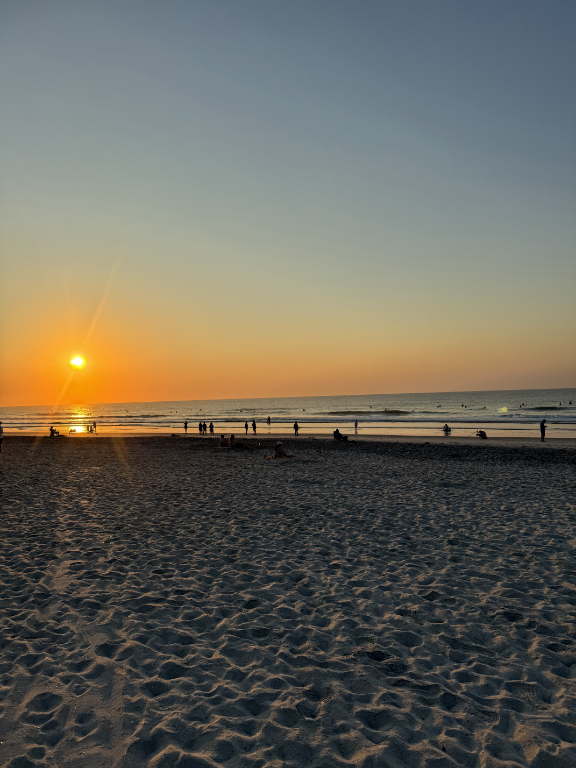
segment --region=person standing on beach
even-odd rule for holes
[[[209,431],[211,436],[215,435],[214,434],[214,426],[212,422],[210,422],[209,427]]]
[[[267,424],[270,428],[271,420],[271,419],[268,415],[267,422]]]
[[[0,453],[3,453],[2,445],[3,441],[3,430],[2,423],[0,420]]]
[[[249,426],[247,421],[246,421],[244,426],[246,435],[248,434],[248,430]]]
[[[185,421],[184,424],[184,429],[185,433],[187,433],[188,425],[188,421]]]
[[[97,433],[97,424],[95,420],[94,420],[92,425],[94,434],[95,433]]]
[[[541,442],[545,442],[546,421],[546,419],[543,419],[540,423]]]
[[[255,420],[253,418],[252,425],[252,429],[254,434],[256,434],[256,429],[257,429]]]
[[[293,426],[293,427],[295,434],[296,438],[298,436],[299,426],[297,422],[295,422]]]
[[[198,427],[198,429],[201,436],[203,433],[203,426],[202,422],[199,422]]]

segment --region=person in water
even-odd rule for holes
[[[276,444],[273,458],[293,458],[294,456],[286,452],[280,440]]]
[[[270,428],[271,420],[270,415],[269,417],[268,415],[267,422],[267,424]]]
[[[546,419],[543,419],[540,423],[541,442],[545,442],[546,423]]]

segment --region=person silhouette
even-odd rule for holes
[[[256,430],[257,428],[255,420],[253,420],[252,423],[252,429],[254,434],[256,434]]]
[[[295,432],[295,436],[298,436],[299,426],[297,422],[298,421],[296,421],[293,426],[294,432]]]
[[[187,433],[188,427],[188,421],[185,421],[184,424],[184,429],[185,433]]]
[[[541,442],[545,442],[546,421],[546,419],[543,419],[540,423]]]
[[[200,421],[198,425],[198,429],[201,436],[203,433],[203,425],[201,421]]]
[[[211,436],[213,436],[214,432],[214,426],[212,422],[210,422],[209,427],[209,431]]]
[[[248,433],[249,426],[247,421],[246,420],[244,425],[246,436]]]
[[[268,416],[267,420],[267,424],[269,427],[271,423],[271,419],[270,416]]]

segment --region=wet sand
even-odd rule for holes
[[[455,434],[445,436],[438,430],[425,435],[374,435],[363,433],[360,429],[356,435],[351,429],[341,433],[347,436],[349,442],[392,443],[454,445],[458,444],[476,446],[535,447],[548,449],[557,448],[576,449],[576,437],[557,437],[552,429],[542,444],[538,433],[518,435],[495,436],[490,433],[487,440],[481,440],[474,435],[462,436]],[[200,437],[198,430],[190,430],[186,433],[182,430],[175,430],[160,431],[156,430],[115,432],[102,427],[97,434],[84,433],[70,434],[63,432],[58,439],[65,437],[74,440],[90,440],[98,438],[163,438],[176,437],[196,440],[205,440],[218,439],[222,433],[227,437],[232,433],[230,429],[217,428],[213,437],[209,435]],[[295,439],[301,441],[333,441],[333,432],[315,433],[311,434],[302,429],[297,439],[292,430],[279,431],[272,429],[262,428],[254,435],[251,430],[247,436],[243,431],[233,430],[237,440],[263,442],[272,440],[291,441]],[[18,438],[47,438],[47,431],[29,431],[5,430],[5,439]]]
[[[576,764],[576,532],[574,483],[575,441],[466,441],[462,438],[351,440],[346,444],[304,437],[286,442],[297,457],[293,462],[268,459],[275,438],[257,434],[242,452],[220,449],[211,438],[130,437],[6,438],[0,462],[3,497],[0,614],[0,765],[15,768],[52,765],[58,768],[204,768],[208,766],[296,768],[445,768],[449,766],[567,768]]]

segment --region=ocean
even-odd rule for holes
[[[576,437],[576,389],[542,389],[466,392],[418,393],[216,400],[203,400],[65,405],[54,409],[50,406],[1,407],[0,416],[6,433],[47,432],[50,425],[54,425],[63,435],[84,432],[88,425],[96,420],[99,434],[171,433],[182,431],[185,419],[189,422],[189,432],[198,432],[198,421],[213,422],[216,433],[242,432],[245,421],[256,420],[258,432],[291,433],[293,421],[298,421],[302,435],[330,433],[337,427],[344,433],[364,435],[424,435],[441,434],[442,424],[449,423],[455,436],[472,434],[481,427],[493,436],[525,436],[538,434],[538,423],[546,417],[549,437]],[[269,428],[266,422],[269,416],[272,422]]]

